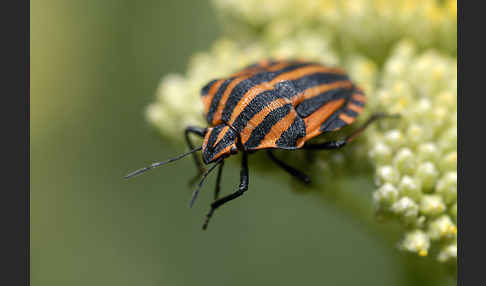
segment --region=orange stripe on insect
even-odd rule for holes
[[[231,93],[235,87],[237,85],[241,82],[249,78],[251,76],[249,75],[245,75],[247,76],[240,77],[233,80],[227,87],[224,93],[219,102],[218,107],[214,115],[212,122],[213,125],[216,125],[220,123],[224,107]]]
[[[202,147],[203,150],[207,148],[207,143],[208,145],[209,138],[212,132],[212,130],[215,128],[209,127],[207,130],[206,135],[205,135],[203,140]]]
[[[318,109],[313,113],[304,119],[306,127],[306,140],[314,137],[322,133],[320,130],[320,126],[338,109],[343,106],[346,99],[342,98],[337,100],[331,101],[327,103]]]
[[[276,77],[271,81],[262,83],[253,87],[249,90],[245,94],[238,103],[232,113],[229,123],[233,124],[234,121],[238,116],[244,109],[256,96],[262,92],[273,89],[275,84],[282,81],[293,80],[300,78],[307,75],[320,72],[343,73],[342,69],[334,68],[328,68],[321,65],[312,65],[303,67],[280,75]]]
[[[256,67],[251,67],[243,70],[239,72],[235,73],[229,76],[232,77],[237,77],[246,75],[250,75],[256,73],[263,70],[262,69],[262,68],[258,66]]]
[[[265,60],[261,60],[258,64],[258,67],[267,67],[269,64],[270,63],[268,59],[263,59]]]
[[[344,113],[342,113],[338,116],[340,117],[338,118],[342,120],[348,124],[350,124],[355,121],[355,118],[348,115]]]
[[[352,99],[353,99],[359,102],[364,103],[366,102],[366,97],[364,95],[358,94],[353,94]]]
[[[363,107],[356,105],[352,103],[349,103],[347,107],[349,109],[358,113],[361,113],[363,111]]]
[[[222,139],[226,134],[229,129],[229,126],[225,126],[225,128],[224,126],[218,135],[218,137],[216,139],[215,144],[214,142],[213,146],[216,146]]]
[[[225,79],[221,79],[217,81],[211,86],[211,87],[206,96],[201,97],[203,104],[205,108],[205,113],[207,114],[209,110],[212,100],[223,82],[225,81]]]
[[[293,97],[291,100],[294,106],[296,106],[305,100],[316,96],[324,92],[339,88],[349,88],[353,85],[350,81],[346,80],[344,81],[340,81],[334,82],[330,84],[324,84],[320,85],[307,89]]]
[[[247,68],[239,72],[233,74],[229,77],[236,77],[246,75],[248,75],[263,71],[275,71],[289,65],[289,63],[285,62],[281,62],[275,63],[271,65],[269,60],[263,60],[256,66]]]
[[[213,156],[213,158],[219,158],[221,155],[226,154],[230,152],[232,147],[235,145],[233,144],[231,144],[227,146],[222,150]]]
[[[290,112],[284,117],[277,122],[265,136],[260,145],[262,147],[266,148],[273,147],[277,147],[276,142],[287,129],[291,126],[295,119],[297,115],[297,113],[293,110]]]
[[[241,135],[242,143],[245,144],[248,140],[250,137],[253,130],[264,120],[267,115],[275,109],[289,103],[288,99],[283,98],[279,98],[271,102],[267,105],[259,112],[252,117],[247,123],[246,125],[240,133]]]
[[[290,63],[286,62],[280,62],[278,63],[277,63],[266,68],[265,70],[268,71],[272,72],[277,71],[286,67],[290,65]]]

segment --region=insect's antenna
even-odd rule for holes
[[[214,165],[213,165],[203,174],[201,179],[196,189],[193,193],[189,206],[192,207],[202,186],[204,181],[211,171],[217,166],[221,163],[223,162],[223,157],[222,157],[216,161]]]
[[[128,179],[135,176],[145,172],[149,170],[166,164],[172,162],[176,161],[190,154],[201,150],[203,146],[196,148],[182,154],[174,158],[168,159],[170,160],[160,162],[156,162],[147,167],[142,168],[132,172],[128,174],[123,178]]]

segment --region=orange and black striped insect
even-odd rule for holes
[[[202,176],[189,204],[192,206],[205,179],[210,172],[219,166],[214,200],[202,228],[206,229],[210,219],[216,209],[222,205],[242,195],[248,188],[249,181],[248,170],[248,154],[258,150],[267,150],[268,157],[285,171],[305,183],[310,183],[309,177],[275,157],[271,149],[297,150],[302,149],[337,149],[343,147],[357,136],[372,122],[387,115],[383,113],[375,113],[361,126],[343,140],[312,144],[307,141],[326,132],[337,130],[354,122],[365,106],[366,99],[361,89],[351,82],[348,76],[342,69],[311,62],[296,60],[263,60],[227,77],[210,81],[201,91],[201,97],[205,109],[204,111],[209,127],[205,128],[192,126],[186,127],[185,136],[190,151],[168,161],[155,163],[150,166],[128,174],[126,178],[132,177],[148,170],[182,158],[192,153],[199,173],[195,179]],[[220,183],[224,159],[238,152],[242,152],[242,163],[239,188],[235,192],[223,197],[219,198]],[[195,148],[188,135],[194,134],[204,138],[202,146]],[[213,164],[206,172],[196,152],[201,150],[204,164]]]

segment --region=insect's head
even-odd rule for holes
[[[238,149],[236,145],[237,135],[233,129],[226,125],[220,124],[219,126],[213,127],[208,128],[203,142],[202,149],[202,157],[205,164],[208,164],[215,161],[223,156],[227,156],[236,153]]]

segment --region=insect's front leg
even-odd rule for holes
[[[211,218],[215,210],[224,204],[242,195],[248,188],[249,183],[248,164],[248,153],[243,151],[242,158],[242,167],[240,173],[240,182],[239,189],[233,193],[216,200],[211,204],[211,208],[202,227],[204,231],[206,229]]]
[[[195,126],[188,126],[185,130],[185,136],[186,142],[190,150],[194,149],[194,146],[189,136],[191,133],[196,135],[202,138],[206,135],[207,129],[208,128],[204,128]],[[200,159],[196,153],[193,153],[192,155],[196,166],[198,170],[198,174],[188,182],[190,183],[188,184],[192,185],[196,182],[201,175],[206,171]]]
[[[214,194],[214,200],[217,200],[219,197],[221,181],[222,172],[224,164],[224,161],[222,161],[219,165],[217,177],[215,189]]]

